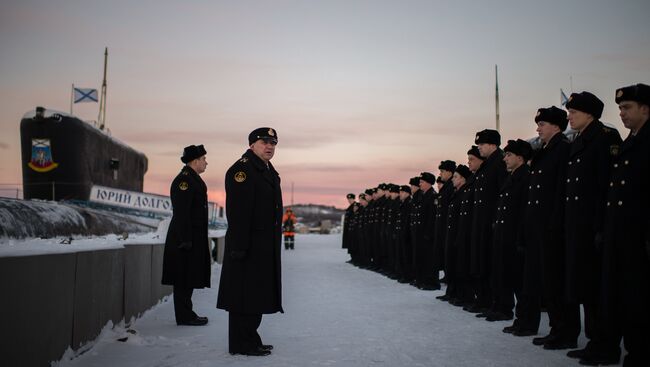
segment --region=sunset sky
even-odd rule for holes
[[[169,184],[181,167],[180,156],[184,145],[205,144],[209,165],[203,176],[210,190],[210,199],[224,204],[224,172],[247,148],[247,134],[256,127],[271,126],[278,131],[279,143],[273,162],[282,177],[285,202],[289,204],[291,181],[295,186],[295,202],[346,206],[345,193],[358,192],[382,182],[405,183],[424,169],[438,174],[437,166],[443,158],[464,162],[476,131],[495,127],[494,66],[498,63],[502,140],[535,136],[534,115],[537,108],[560,104],[560,89],[593,92],[606,103],[602,120],[612,124],[626,137],[614,99],[615,88],[639,82],[650,83],[650,4],[647,0],[605,1],[592,0],[506,1],[163,1],[71,1],[25,0],[0,3],[0,195],[11,196],[10,188],[22,182],[20,158],[19,123],[23,114],[37,106],[68,112],[71,86],[101,88],[104,46],[109,48],[107,122],[111,134],[149,156],[149,169],[145,177],[145,191],[168,195]],[[74,113],[84,120],[96,120],[98,104],[77,104]]]

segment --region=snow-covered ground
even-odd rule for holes
[[[531,343],[532,337],[515,337],[500,331],[511,322],[488,322],[447,303],[434,299],[443,291],[427,292],[347,264],[348,256],[340,247],[340,235],[296,235],[296,250],[283,252],[283,274],[284,314],[265,315],[259,330],[264,342],[275,346],[272,355],[267,357],[230,356],[227,346],[227,313],[215,308],[220,269],[218,263],[213,266],[213,288],[195,291],[193,299],[196,312],[210,318],[209,324],[203,327],[175,326],[172,300],[168,298],[147,312],[130,326],[133,334],[120,325],[112,329],[106,328],[90,349],[73,359],[68,355],[57,364],[62,367],[73,366],[278,366],[387,366],[578,366],[578,362],[565,356],[566,351],[547,351]],[[548,333],[547,319],[544,314],[540,334]],[[585,346],[585,338],[581,336],[579,346]],[[128,336],[125,342],[116,340]]]

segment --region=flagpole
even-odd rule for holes
[[[74,83],[72,83],[71,95],[70,100],[70,115],[73,115],[73,109],[74,91]]]
[[[99,120],[99,126],[102,131],[105,127],[106,103],[106,95],[107,83],[106,79],[107,67],[107,60],[108,52],[106,47],[105,49],[104,68],[102,88],[101,95],[98,120]]]
[[[496,81],[495,88],[495,99],[496,119],[496,130],[500,132],[500,122],[499,103],[499,99],[498,78],[498,69],[496,63],[495,65],[495,83]]]

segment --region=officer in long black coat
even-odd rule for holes
[[[365,233],[367,220],[367,208],[368,202],[366,193],[359,193],[359,208],[355,214],[356,220],[356,226],[353,234],[357,245],[357,259],[354,265],[361,267],[368,266],[368,262],[369,264],[366,241],[367,242]]]
[[[399,187],[399,200],[398,215],[396,218],[395,228],[397,239],[396,268],[399,282],[402,283],[410,282],[411,266],[411,259],[412,249],[410,235],[410,227],[409,222],[411,207],[411,187],[408,185],[403,185]]]
[[[448,206],[446,222],[445,247],[444,253],[445,257],[445,274],[447,286],[444,296],[436,298],[446,301],[452,302],[458,302],[457,263],[457,258],[456,239],[458,235],[460,215],[463,197],[462,193],[467,180],[471,175],[470,169],[464,165],[458,165],[449,181],[452,183],[454,191]]]
[[[415,264],[416,286],[420,289],[425,290],[433,290],[440,289],[439,277],[438,272],[434,266],[434,259],[433,246],[435,226],[435,203],[437,195],[432,186],[436,181],[435,176],[428,172],[422,172],[420,176],[420,189],[422,193],[418,210],[418,223],[416,227],[415,254],[414,262]]]
[[[410,270],[406,273],[406,277],[410,277],[409,284],[416,286],[417,285],[416,278],[416,268],[417,264],[415,262],[417,258],[417,248],[416,244],[417,240],[417,231],[420,224],[420,209],[422,192],[419,187],[420,176],[417,176],[410,179],[409,182],[411,189],[411,202],[409,216],[409,229],[411,244],[411,253],[409,257],[411,261],[409,266]]]
[[[574,327],[567,324],[567,306],[564,295],[564,214],[566,171],[570,142],[563,133],[568,123],[565,110],[552,106],[538,109],[535,119],[538,133],[543,145],[534,155],[531,161],[531,173],[527,200],[523,215],[524,229],[523,248],[519,249],[519,269],[522,274],[521,284],[516,284],[515,291],[517,299],[516,318],[513,327],[504,329],[518,336],[528,336],[537,334],[541,317],[541,304],[543,298],[549,316],[551,331],[549,335],[534,339],[535,344],[542,345],[552,336],[564,334]]]
[[[446,160],[441,162],[438,168],[440,171],[439,179],[441,179],[443,183],[439,191],[436,203],[435,216],[434,243],[434,268],[438,271],[445,270],[445,240],[447,232],[447,213],[450,202],[455,190],[451,178],[456,168],[456,163],[450,160]]]
[[[455,241],[456,255],[456,282],[457,284],[456,299],[449,302],[462,307],[465,311],[479,312],[474,306],[475,300],[475,293],[470,268],[471,246],[471,239],[473,220],[474,194],[476,173],[480,168],[484,161],[479,151],[477,146],[473,145],[467,152],[468,162],[468,167],[472,173],[461,190],[460,195],[460,211],[459,215],[457,236]]]
[[[205,325],[209,319],[197,315],[193,310],[191,298],[194,289],[210,287],[211,267],[210,252],[208,238],[208,211],[207,186],[199,175],[204,172],[207,166],[206,153],[203,145],[185,147],[181,160],[185,165],[173,181],[170,188],[170,195],[173,208],[173,212],[166,238],[163,259],[162,284],[173,286],[173,293],[175,318],[178,325]]]
[[[283,206],[279,175],[271,163],[278,137],[275,129],[264,127],[257,129],[250,133],[248,139],[250,147],[228,170],[225,177],[226,201],[226,210],[228,225],[225,242],[225,248],[217,304],[217,308],[223,309],[229,312],[229,351],[233,354],[256,355],[268,355],[273,346],[263,344],[257,332],[263,314],[282,312],[281,265],[281,224]]]
[[[499,189],[502,187],[507,175],[505,164],[503,160],[503,152],[499,147],[501,140],[499,131],[487,129],[476,133],[475,141],[482,156],[486,159],[476,174],[475,183],[470,265],[471,272],[476,282],[476,303],[474,309],[482,312],[476,316],[487,317],[487,312],[491,304],[491,295],[489,280],[492,239],[492,226],[495,213]]]
[[[607,127],[599,120],[604,106],[602,101],[589,92],[572,93],[567,103],[569,123],[573,129],[579,131],[579,135],[571,145],[567,170],[565,217],[566,227],[566,292],[569,302],[573,304],[569,316],[579,320],[579,304],[584,304],[585,334],[590,340],[586,348],[568,353],[570,357],[582,358],[590,350],[609,351],[613,354],[620,354],[618,339],[602,328],[602,317],[598,302],[601,282],[601,270],[602,240],[607,190],[609,186],[612,163],[619,151],[621,139],[617,130]],[[558,347],[574,347],[578,334],[574,333],[558,343]]]
[[[372,189],[366,189],[364,193],[364,201],[362,203],[363,210],[361,216],[361,225],[359,229],[359,239],[361,255],[362,260],[361,261],[360,267],[367,268],[372,266],[371,232],[372,224]]]
[[[625,347],[628,352],[624,360],[624,366],[646,366],[650,365],[650,287],[650,98],[650,85],[638,84],[618,89],[616,95],[622,121],[625,127],[630,129],[630,133],[622,144],[613,165],[606,205],[607,209],[606,215],[603,280],[604,313],[608,318],[607,327],[618,327],[622,333]],[[608,362],[606,355],[592,355],[584,357],[588,362],[603,364]],[[611,361],[618,362],[618,355],[611,355]]]
[[[349,205],[345,211],[345,214],[343,222],[342,241],[342,248],[346,249],[350,249],[350,241],[352,240],[352,236],[350,232],[350,224],[352,221],[355,214],[353,209],[355,202],[355,194],[349,193],[346,197]]]
[[[510,140],[504,149],[505,155],[504,159],[509,175],[500,190],[494,220],[492,258],[490,275],[492,292],[492,305],[486,320],[492,321],[512,320],[513,314],[515,285],[516,281],[521,279],[521,274],[517,270],[517,248],[523,240],[522,216],[524,211],[529,182],[530,172],[527,163],[532,153],[532,146],[527,142],[518,138],[518,140]]]
[[[388,184],[388,188],[385,217],[385,222],[386,250],[386,275],[393,279],[398,279],[400,269],[398,264],[397,257],[399,243],[399,234],[397,230],[397,222],[399,219],[399,210],[400,204],[399,195],[400,187],[395,184]]]

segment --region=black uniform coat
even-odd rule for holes
[[[612,162],[618,152],[621,141],[619,133],[614,129],[604,126],[601,121],[595,120],[581,133],[571,145],[567,170],[565,218],[566,222],[566,292],[569,302],[583,303],[597,298],[599,293],[600,275],[600,253],[596,248],[596,233],[602,234],[607,192],[609,185]]]
[[[523,224],[521,219],[525,208],[530,175],[528,164],[523,164],[509,175],[500,191],[494,221],[493,241],[491,271],[491,286],[496,296],[506,296],[514,291],[516,273],[516,259],[517,247],[523,240]]]
[[[499,190],[502,186],[507,176],[505,164],[503,161],[503,151],[497,148],[483,163],[476,173],[474,192],[474,202],[470,265],[470,269],[473,276],[480,277],[485,277],[489,275],[490,256],[492,244],[492,226],[496,210],[496,206]]]
[[[454,189],[452,184],[453,192],[448,206],[446,222],[445,247],[444,255],[445,257],[445,276],[448,280],[448,284],[456,280],[456,239],[458,231],[462,197],[462,192],[464,185],[457,190]]]
[[[210,287],[211,267],[210,252],[208,238],[208,210],[207,187],[196,171],[186,165],[171,183],[170,193],[173,209],[173,213],[166,237],[163,259],[162,284],[179,286],[185,288],[197,288]],[[190,250],[179,249],[177,245],[191,241],[192,245]]]
[[[411,259],[412,260],[411,269],[415,270],[417,265],[415,262],[418,256],[417,249],[418,229],[420,225],[420,210],[422,195],[422,190],[417,190],[411,197],[411,205],[410,209],[409,222],[411,245],[412,250]]]
[[[448,179],[443,185],[439,193],[436,204],[434,243],[434,265],[436,270],[444,270],[445,262],[445,240],[447,232],[447,217],[448,207],[454,194],[454,188],[451,179]]]
[[[471,175],[467,180],[465,185],[459,190],[458,195],[460,200],[459,207],[457,230],[454,246],[456,250],[456,265],[455,270],[457,278],[462,279],[468,279],[470,276],[470,256],[471,234],[473,219],[473,211],[475,175]]]
[[[226,210],[228,225],[225,241],[225,249],[217,303],[217,308],[233,312],[251,314],[264,314],[283,312],[281,294],[281,223],[283,207],[279,175],[269,162],[269,167],[249,149],[242,157],[230,167],[225,176],[226,202]],[[230,253],[234,250],[247,252],[244,259],[238,260],[231,258]]]
[[[436,194],[432,187],[427,192],[423,192],[420,201],[418,218],[419,218],[418,224],[416,228],[416,235],[415,248],[416,258],[414,259],[415,265],[416,276],[419,280],[424,281],[431,280],[435,270],[433,260],[433,245],[435,226],[435,206]]]
[[[629,135],[621,146],[619,154],[613,165],[606,205],[607,210],[606,221],[603,273],[604,279],[603,292],[607,301],[605,313],[611,316],[621,315],[621,319],[614,317],[617,324],[622,325],[627,338],[631,328],[636,329],[637,334],[647,335],[650,319],[648,311],[650,306],[650,121],[647,121],[635,136]]]
[[[570,147],[570,143],[563,133],[559,132],[550,139],[549,143],[535,153],[531,163],[530,178],[526,207],[523,214],[524,240],[523,293],[532,296],[543,296],[554,299],[564,296],[565,251],[564,236],[564,213],[566,178],[566,169]]]
[[[366,245],[366,234],[367,210],[367,206],[360,205],[355,216],[356,220],[356,224],[353,233],[356,249],[358,259],[361,264],[366,264],[368,261],[368,255]]]
[[[410,225],[409,221],[411,212],[411,198],[409,197],[399,203],[399,214],[396,225],[396,230],[398,238],[398,259],[399,269],[402,275],[408,278],[412,276],[412,249]]]
[[[350,248],[350,240],[352,239],[352,235],[350,229],[350,225],[353,220],[353,216],[355,215],[353,208],[354,208],[354,203],[349,205],[345,212],[343,227],[342,240],[342,248]]]

